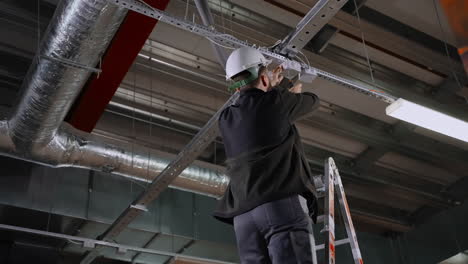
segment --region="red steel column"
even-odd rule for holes
[[[136,57],[158,21],[132,11],[129,11],[127,16],[118,31],[102,59],[101,66],[102,72],[99,76],[93,75],[90,79],[72,108],[68,114],[66,121],[76,128],[87,132],[91,132],[128,71]],[[169,0],[146,0],[145,2],[155,8],[163,10],[167,7]]]

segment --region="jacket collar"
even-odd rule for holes
[[[247,94],[256,93],[260,93],[258,92],[264,93],[264,91],[260,89],[253,87],[249,87],[251,88],[247,88],[240,91],[240,95],[242,96]]]

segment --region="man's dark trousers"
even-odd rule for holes
[[[266,263],[283,264],[301,263],[312,264],[312,260],[311,247],[309,235],[309,216],[299,200],[303,198],[298,195],[294,195],[283,199],[263,204],[243,214],[234,217],[234,226],[240,258],[242,264],[262,264]]]

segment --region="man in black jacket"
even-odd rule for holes
[[[281,76],[282,69],[278,68],[269,76],[265,67],[269,62],[256,49],[242,48],[231,53],[226,65],[227,77],[235,81],[234,86],[240,93],[239,99],[220,114],[219,125],[227,157],[227,174],[230,178],[230,183],[214,214],[220,220],[234,225],[240,258],[243,264],[260,263],[286,264],[291,263],[312,263],[311,247],[309,239],[309,222],[308,209],[305,205],[307,199],[309,206],[315,204],[314,188],[311,178],[311,173],[302,146],[299,134],[294,124],[298,120],[319,107],[319,99],[314,93],[301,93],[301,83],[290,88],[289,80]]]

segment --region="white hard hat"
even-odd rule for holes
[[[238,49],[237,49],[232,52],[227,60],[226,65],[226,78],[230,79],[234,76],[252,67],[262,65],[266,66],[272,61],[266,59],[261,52],[256,49],[248,47],[243,47]]]

